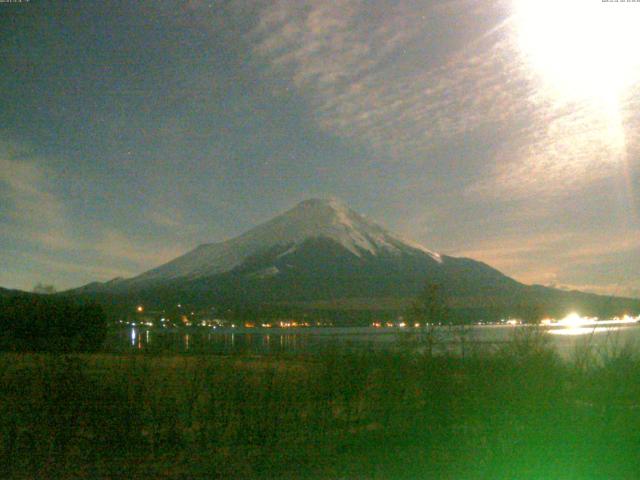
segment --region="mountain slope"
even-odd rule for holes
[[[455,308],[492,310],[495,315],[509,315],[524,307],[542,306],[546,309],[582,308],[583,313],[601,314],[608,309],[617,312],[640,307],[640,302],[524,285],[481,262],[466,258],[457,258],[439,254],[399,238],[335,200],[313,200],[305,201],[279,216],[233,239],[219,243],[202,245],[180,257],[131,279],[116,279],[102,284],[94,283],[76,290],[76,294],[88,294],[105,298],[168,304],[183,302],[204,305],[276,305],[291,304],[313,306],[320,303],[329,304],[341,299],[358,299],[374,308],[392,298],[399,305],[415,296],[426,283],[439,284]]]
[[[192,251],[176,259],[125,282],[128,286],[164,282],[176,279],[190,279],[203,278],[232,270],[253,256],[277,250],[279,255],[291,254],[302,244],[309,239],[320,238],[330,239],[355,257],[360,258],[364,255],[374,255],[392,253],[398,254],[404,251],[419,251],[437,262],[441,261],[439,255],[424,248],[401,240],[363,217],[336,200],[311,199],[300,203],[296,207],[234,239],[221,243],[201,245]]]

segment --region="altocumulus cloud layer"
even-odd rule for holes
[[[498,187],[516,194],[556,188],[555,182],[607,177],[607,158],[612,154],[607,133],[607,118],[597,118],[584,104],[555,105],[541,94],[517,47],[509,18],[502,19],[508,9],[506,2],[485,5],[478,2],[382,2],[378,3],[346,1],[340,2],[277,2],[264,9],[254,32],[256,54],[267,59],[274,69],[288,78],[311,103],[319,125],[339,134],[363,139],[375,151],[387,151],[390,157],[427,156],[437,145],[457,140],[484,127],[490,128],[499,141],[495,160],[500,162],[486,188]]]
[[[104,11],[90,7],[40,10],[35,4],[16,24],[23,29],[39,29],[61,67],[55,71],[37,43],[12,30],[8,43],[3,86],[17,99],[3,108],[2,118],[14,120],[4,129],[0,179],[2,262],[0,285],[27,288],[41,280],[64,287],[140,272],[205,241],[216,241],[235,235],[310,195],[334,195],[401,234],[442,252],[480,259],[525,282],[640,296],[635,266],[640,265],[640,229],[638,225],[639,84],[633,82],[619,97],[616,112],[586,98],[553,95],[520,41],[517,1],[337,1],[212,2],[141,2]],[[72,43],[84,42],[89,53],[74,59],[66,55]],[[46,87],[55,93],[38,103],[32,97]],[[23,81],[35,77],[41,83],[28,88]],[[51,126],[46,120],[66,123],[70,129]]]

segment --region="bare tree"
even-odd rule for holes
[[[411,323],[420,325],[420,341],[425,344],[429,356],[433,355],[433,349],[438,340],[437,335],[437,328],[438,326],[450,323],[450,317],[445,295],[440,285],[427,283],[417,297],[412,303],[407,314],[407,318]]]

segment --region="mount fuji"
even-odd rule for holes
[[[495,315],[516,314],[531,308],[552,307],[560,312],[564,309],[582,307],[584,313],[602,313],[603,309],[613,307],[615,311],[638,308],[640,302],[521,284],[482,262],[440,254],[394,235],[337,200],[311,199],[300,203],[290,210],[228,241],[203,245],[167,263],[129,279],[118,279],[103,283],[96,282],[77,289],[73,293],[113,299],[165,303],[180,301],[203,305],[291,305],[307,308],[385,309],[400,310],[427,284],[439,284],[453,308],[475,316],[480,311],[492,310]]]
[[[312,199],[299,203],[296,207],[232,240],[220,243],[202,245],[188,253],[170,262],[131,279],[130,285],[135,285],[179,279],[197,279],[230,271],[237,268],[246,269],[257,257],[261,257],[264,272],[257,271],[251,272],[259,275],[276,275],[287,268],[288,262],[303,253],[311,240],[331,243],[353,262],[383,256],[408,254],[426,256],[431,262],[442,263],[442,256],[419,246],[399,239],[335,199],[328,200]],[[264,257],[272,257],[270,266]]]

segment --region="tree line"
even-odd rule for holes
[[[0,299],[0,350],[9,351],[58,352],[85,351],[95,351],[101,347],[107,332],[106,316],[101,306],[94,303],[84,303],[66,298],[41,295],[19,295]]]

